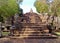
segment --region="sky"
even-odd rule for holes
[[[35,0],[23,0],[22,4],[19,6],[23,9],[23,13],[31,12],[30,11],[31,7],[34,13],[35,11],[36,13],[36,7],[35,9],[34,4]]]

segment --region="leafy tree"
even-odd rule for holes
[[[52,4],[52,12],[55,14],[53,15],[57,15],[56,16],[60,14],[60,0],[54,0]]]
[[[15,0],[20,4],[21,4],[23,0]]]
[[[38,13],[44,13],[48,12],[48,5],[47,4],[36,0],[34,4],[34,6],[35,6]]]
[[[9,17],[15,14],[16,13],[18,13],[19,9],[18,11],[18,6],[16,1],[18,0],[0,0],[1,4],[0,2],[0,14],[5,20],[8,16]],[[20,0],[19,3],[20,1],[19,5],[23,0]]]

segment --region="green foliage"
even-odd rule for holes
[[[54,0],[52,4],[52,11],[55,15],[59,15],[60,13],[60,0]]]
[[[45,3],[38,1],[37,0],[34,4],[34,6],[35,6],[38,13],[44,13],[48,12],[48,5]]]
[[[21,4],[23,0],[16,0],[20,3],[18,4]]]
[[[0,16],[1,14],[3,18],[6,19],[6,18],[11,16],[14,15],[14,14],[19,12],[18,8],[18,4],[15,2],[18,0],[0,0],[1,4],[0,2]],[[22,1],[23,0],[20,0],[20,4]]]
[[[0,14],[0,22],[3,22],[3,18]]]
[[[57,15],[60,15],[60,7],[56,9],[59,11],[57,11]]]

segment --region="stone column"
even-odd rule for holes
[[[0,21],[0,38],[2,35],[2,23]]]

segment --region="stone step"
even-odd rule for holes
[[[49,30],[47,28],[23,28],[22,31],[38,31]]]
[[[49,34],[19,34],[22,36],[49,36]]]
[[[40,24],[34,23],[20,23],[20,24],[25,26],[28,25],[28,26],[31,25],[37,25],[35,26],[40,25],[41,26],[42,25],[46,25],[46,23],[38,23]]]
[[[23,34],[24,32],[25,34],[34,33],[38,34],[39,33],[47,33],[49,32],[41,31],[21,31],[19,32]]]
[[[30,37],[37,36],[35,37],[40,36],[51,36],[51,35],[47,33],[48,34],[13,34],[14,36],[18,36],[19,35],[23,37],[27,37],[28,35],[28,37],[32,36]]]
[[[46,38],[50,38],[48,39],[53,38],[58,38],[58,37],[54,35],[55,36],[50,35],[52,36],[20,36],[18,37],[14,36],[10,36],[10,38],[20,38],[31,39],[35,39]]]
[[[32,28],[30,27],[37,28],[46,27],[47,24],[42,23],[36,24],[38,23],[19,23],[23,26],[20,27],[27,28]]]
[[[25,31],[19,31],[22,32],[41,32],[39,31],[35,31],[31,30],[33,31],[29,30],[30,31],[27,30]]]
[[[42,39],[46,38],[44,39],[48,38],[50,39],[51,38],[57,38],[57,36],[28,36],[30,37],[25,37],[23,38],[32,39],[37,39],[44,38]]]

